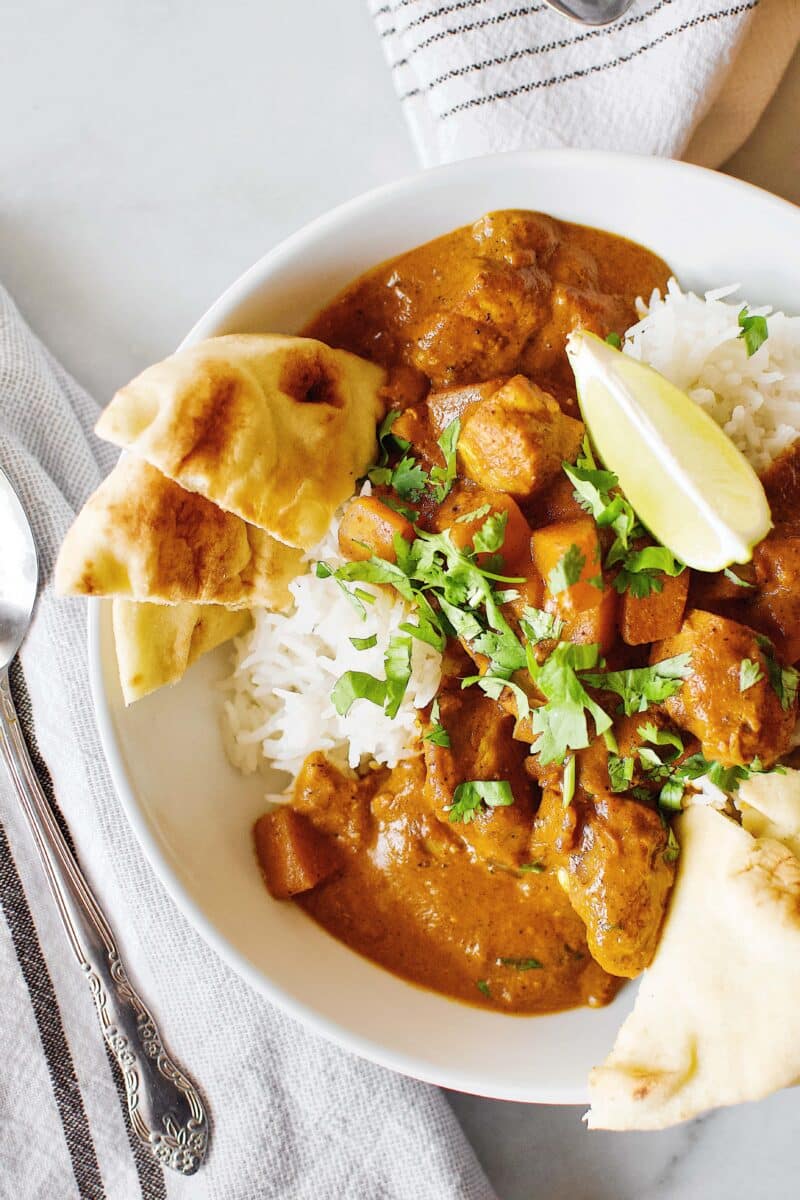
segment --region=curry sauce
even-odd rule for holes
[[[307,759],[295,784],[292,822],[266,814],[255,829],[267,885],[275,896],[291,896],[313,919],[349,946],[405,978],[453,997],[508,1012],[537,1013],[610,1001],[624,979],[637,976],[653,958],[675,873],[675,844],[658,795],[664,778],[685,763],[687,772],[713,757],[717,767],[777,760],[789,750],[797,700],[785,703],[768,684],[778,653],[800,654],[790,632],[797,605],[786,602],[781,571],[800,559],[796,526],[778,528],[757,550],[748,593],[722,575],[699,578],[677,563],[673,572],[653,571],[644,590],[620,586],[619,567],[608,553],[613,534],[587,514],[561,466],[579,460],[584,434],[564,345],[570,331],[581,326],[603,337],[622,334],[636,319],[635,299],[665,287],[670,269],[650,251],[615,235],[523,211],[497,212],[380,265],[359,278],[310,323],[305,334],[383,365],[389,371],[384,392],[395,444],[368,497],[354,498],[341,517],[338,546],[346,559],[394,564],[412,543],[446,532],[448,552],[494,579],[511,578],[513,590],[489,592],[495,615],[475,641],[468,632],[470,607],[483,603],[465,591],[461,631],[449,626],[436,705],[420,713],[420,742],[399,766],[351,772],[316,752]],[[574,753],[545,755],[537,712],[549,699],[537,668],[573,647],[612,674],[597,677],[592,720],[606,719]],[[697,666],[689,679],[676,668],[667,700],[628,696],[623,713],[612,675],[691,658]],[[496,686],[484,688],[496,629],[527,639],[527,670],[513,660]],[[394,465],[401,454],[425,480],[448,478],[445,486],[395,488]],[[773,487],[800,491],[799,473],[784,466],[773,471]],[[738,683],[743,653],[760,672],[746,691]]]

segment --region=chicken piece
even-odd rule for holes
[[[389,507],[373,496],[362,496],[351,501],[343,513],[338,533],[339,548],[344,556],[355,561],[362,561],[376,556],[395,563],[397,556],[393,538],[398,535],[410,544],[415,538],[413,526],[404,516]]]
[[[758,758],[764,766],[770,766],[789,749],[796,718],[796,702],[793,698],[784,708],[770,680],[766,657],[755,632],[749,627],[727,618],[699,610],[691,610],[678,634],[654,645],[651,654],[652,663],[688,652],[691,656],[690,673],[678,692],[664,701],[664,707],[676,724],[692,733],[700,740],[704,756],[726,766],[747,764]],[[757,665],[761,673],[756,682],[742,690],[742,663],[746,660]]]
[[[777,525],[754,550],[755,575],[758,591],[753,596],[750,612],[753,625],[772,639],[781,660],[794,664],[800,657],[800,529]]]
[[[340,869],[341,861],[335,846],[324,833],[320,832],[307,817],[288,806],[283,806],[263,815],[255,824],[253,832],[256,852],[265,882],[270,893],[275,899],[287,899],[310,890],[331,877]]]
[[[474,686],[462,692],[453,679],[453,686],[445,686],[439,696],[440,722],[449,735],[450,747],[440,746],[430,741],[423,742],[427,774],[425,787],[430,803],[441,820],[447,822],[456,786],[465,781],[505,780],[511,784],[514,800],[513,805],[493,808],[482,807],[470,822],[454,822],[450,825],[482,860],[512,867],[527,859],[531,825],[531,785],[524,768],[527,746],[513,739],[514,719]]]
[[[674,578],[660,572],[658,576],[661,583],[661,592],[652,591],[647,597],[637,597],[627,590],[620,599],[618,617],[620,634],[627,645],[641,645],[675,635],[680,629],[689,589],[690,571],[686,569]]]
[[[295,782],[292,809],[309,817],[316,829],[349,852],[361,853],[369,843],[374,833],[370,805],[376,784],[374,771],[363,778],[341,770],[330,761],[322,751],[307,755]]]
[[[463,421],[467,413],[476,406],[496,393],[507,381],[504,377],[481,383],[471,384],[436,390],[429,393],[426,400],[430,426],[433,436],[438,438],[451,422],[457,418]]]
[[[573,908],[585,923],[589,950],[597,962],[612,975],[634,978],[650,964],[656,948],[669,895],[675,876],[675,864],[667,850],[669,833],[655,808],[624,795],[613,795],[604,787],[599,753],[604,749],[599,741],[587,751],[578,753],[578,785],[572,802],[564,808],[560,782],[551,777],[545,788],[535,822],[532,854],[542,856],[550,846],[564,867],[560,878]]]
[[[570,370],[564,359],[564,351],[568,334],[579,327],[603,337],[611,330],[624,331],[635,317],[632,305],[622,296],[604,294],[589,286],[584,288],[558,282],[552,288],[550,317],[537,332],[526,349],[523,359],[524,369],[535,376],[556,369]]]
[[[443,281],[443,293],[436,297],[436,306],[408,324],[407,330],[413,342],[410,352],[412,362],[428,376],[434,388],[484,380],[513,373],[525,343],[548,317],[550,278],[535,266],[526,263],[516,266],[504,261],[476,257],[464,259],[460,270],[448,272]]]
[[[485,214],[474,223],[471,232],[481,254],[505,261],[515,266],[521,264],[546,266],[549,274],[553,274],[552,267],[553,257],[563,245],[561,232],[556,221],[549,216],[524,210],[502,210]]]
[[[563,460],[573,461],[579,451],[584,431],[583,423],[563,414],[554,398],[522,376],[514,376],[507,384],[466,414],[463,423],[458,448],[461,467],[467,476],[488,489],[506,492],[520,498],[528,498],[545,487],[559,474]]]
[[[563,472],[541,493],[536,495],[528,510],[528,517],[534,527],[544,526],[551,523],[571,520],[585,516],[585,511],[576,499],[574,484]]]

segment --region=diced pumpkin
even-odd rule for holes
[[[434,520],[437,530],[450,529],[450,535],[454,545],[461,550],[471,550],[474,537],[491,514],[506,512],[507,518],[503,544],[499,552],[503,558],[505,572],[509,574],[521,573],[516,568],[531,563],[530,545],[531,529],[519,506],[513,498],[502,492],[489,491],[481,488],[462,488],[453,490],[436,512]],[[469,520],[458,519],[474,511],[485,508],[488,503],[491,510]],[[479,564],[486,555],[478,555]]]
[[[673,577],[659,573],[663,589],[659,592],[651,592],[647,597],[637,598],[627,591],[621,597],[619,607],[619,630],[623,641],[629,645],[640,645],[673,636],[680,630],[689,589],[690,573],[688,569]]]
[[[338,535],[339,548],[344,556],[355,561],[363,561],[374,555],[392,562],[397,561],[393,535],[398,534],[410,543],[414,538],[414,531],[410,522],[402,515],[381,502],[378,498],[363,496],[355,499],[347,506],[341,520]]]
[[[287,899],[310,890],[333,875],[340,867],[339,853],[326,835],[318,830],[306,816],[288,806],[282,806],[264,815],[255,823],[253,831],[256,853],[266,885],[271,895],[277,899]]]
[[[603,582],[601,559],[602,554],[596,526],[593,520],[587,516],[558,522],[534,531],[531,540],[532,559],[543,581],[543,607],[565,621],[565,637],[581,643],[599,643],[604,654],[612,647],[615,635],[616,595],[612,587]],[[554,590],[551,586],[553,573],[570,554],[583,559],[576,581],[560,590]]]

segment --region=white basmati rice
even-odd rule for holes
[[[383,655],[390,638],[410,615],[409,605],[386,589],[364,583],[358,586],[376,597],[374,604],[366,604],[364,619],[333,578],[319,579],[313,571],[294,580],[290,587],[296,605],[287,615],[257,610],[253,630],[236,641],[234,671],[225,684],[224,729],[226,748],[233,764],[248,774],[267,764],[296,776],[305,757],[314,750],[323,750],[357,768],[368,760],[392,766],[413,752],[419,737],[415,711],[430,703],[439,687],[442,657],[435,649],[415,639],[412,643],[412,677],[396,718],[390,720],[380,707],[364,699],[356,700],[345,717],[339,716],[329,698],[339,676],[352,669],[384,678]],[[324,561],[334,569],[345,561],[338,548],[338,519],[322,543],[308,555],[309,562]],[[350,640],[376,635],[375,647],[358,651]]]
[[[625,352],[648,363],[678,386],[712,416],[759,472],[795,440],[800,430],[800,317],[788,317],[767,307],[750,307],[749,314],[768,316],[768,338],[752,357],[748,357],[737,318],[746,301],[725,302],[738,288],[738,284],[707,292],[704,298],[682,290],[672,278],[663,297],[655,291],[647,304],[640,303],[641,320],[625,333]]]
[[[440,680],[441,656],[428,645],[413,641],[411,681],[397,717],[391,721],[378,706],[358,699],[346,717],[339,717],[330,700],[332,688],[343,672],[353,669],[383,677],[383,653],[392,634],[409,615],[408,605],[385,589],[364,585],[376,598],[364,621],[333,579],[319,579],[311,572],[290,584],[296,607],[287,615],[256,611],[254,630],[236,641],[234,671],[225,685],[224,728],[226,747],[233,763],[248,774],[267,764],[296,775],[305,757],[314,750],[323,750],[355,768],[371,761],[391,766],[418,748],[417,710],[432,701]],[[653,366],[685,391],[716,420],[759,471],[796,439],[800,430],[800,318],[751,307],[751,314],[768,316],[769,339],[748,359],[737,318],[745,302],[725,302],[737,289],[737,284],[707,292],[704,298],[683,292],[672,279],[663,297],[655,291],[647,304],[640,302],[641,320],[626,333],[625,352]],[[334,567],[344,562],[337,545],[338,520],[322,544],[308,556],[310,562],[322,559]],[[727,797],[705,779],[697,782],[695,801],[721,806]],[[378,642],[369,650],[356,651],[349,639],[375,634]]]

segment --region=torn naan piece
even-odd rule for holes
[[[676,831],[681,847],[678,875],[656,957],[643,977],[633,1012],[623,1024],[608,1060],[590,1073],[590,1129],[655,1130],[679,1123],[715,1107],[757,1100],[800,1079],[800,1009],[796,999],[800,986],[800,863],[786,846],[771,838],[756,838],[721,813],[707,806],[692,806],[676,820]]]
[[[221,604],[233,608],[267,607],[284,610],[291,602],[288,583],[307,569],[300,551],[286,546],[195,493],[187,492],[148,464],[132,456],[125,456],[87,502],[65,537],[56,565],[55,582],[59,593],[101,596],[118,596],[133,600],[172,604],[188,602]]]
[[[246,630],[250,626],[252,618],[248,610],[233,610],[217,605],[140,603],[115,597],[112,603],[112,621],[120,680],[124,701],[128,705],[163,686],[177,683],[198,658]]]
[[[184,349],[148,369],[117,393],[96,424],[97,435],[138,455],[185,488],[203,496],[289,545],[309,550],[326,534],[336,509],[354,493],[356,481],[374,461],[377,453],[376,428],[386,407],[380,393],[385,370],[348,352],[332,349],[314,339],[266,334],[220,336]]]
[[[781,774],[773,772],[752,775],[743,781],[734,797],[734,803],[741,813],[743,826],[755,837],[770,837],[782,842],[800,859],[800,771],[783,767]]]

